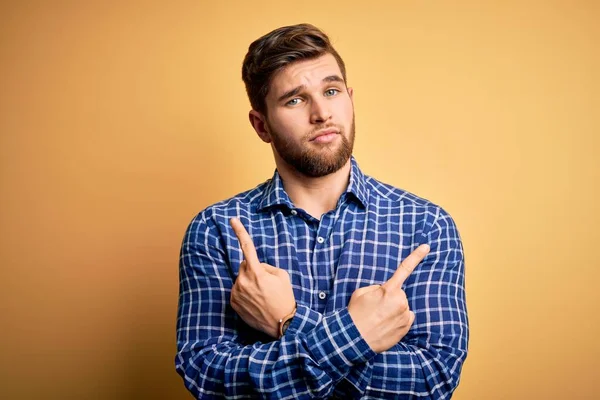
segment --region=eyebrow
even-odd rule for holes
[[[279,97],[277,101],[280,102],[290,97],[292,97],[296,95],[302,90],[306,88],[306,86],[304,85],[300,85],[286,92],[282,95]],[[336,75],[331,75],[322,79],[322,82],[337,82],[344,83],[344,81],[340,76]]]
[[[326,82],[336,82],[345,83],[343,79],[340,76],[336,75],[331,75],[327,77],[326,77],[321,81]]]

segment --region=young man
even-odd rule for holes
[[[273,178],[249,191],[204,209],[190,224],[183,242],[180,261],[180,296],[178,313],[176,370],[196,398],[420,398],[447,399],[456,388],[467,352],[468,328],[464,288],[464,259],[461,241],[453,220],[443,209],[421,198],[364,175],[352,155],[354,136],[353,88],[347,87],[345,65],[325,34],[313,26],[304,24],[276,29],[252,43],[243,63],[243,76],[252,108],[248,118],[261,140],[271,145],[277,167]]]

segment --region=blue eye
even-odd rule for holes
[[[328,89],[325,93],[326,96],[332,96],[340,92],[338,89]]]
[[[290,105],[293,106],[298,104],[300,100],[299,98],[295,98],[291,100],[286,103],[286,105]]]

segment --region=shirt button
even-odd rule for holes
[[[319,236],[318,238],[317,236],[317,242],[321,244],[324,243],[325,239],[324,238]]]
[[[324,300],[326,297],[326,293],[322,291],[318,294],[319,299]]]
[[[295,216],[297,215],[297,211],[295,210],[291,210],[291,214]]]

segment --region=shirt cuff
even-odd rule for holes
[[[301,303],[297,303],[296,312],[286,332],[292,334],[301,333],[308,334],[321,322],[323,318],[322,314],[309,308]]]
[[[370,347],[362,337],[355,325],[347,309],[345,308],[323,317],[321,325],[306,335],[308,345],[314,360],[328,373],[335,382],[341,379],[347,374],[352,366],[367,362],[377,355]]]

